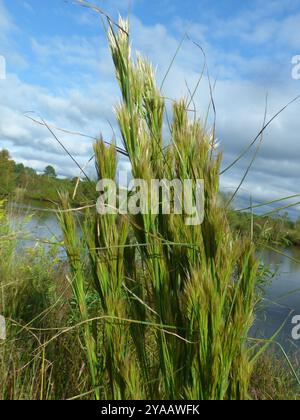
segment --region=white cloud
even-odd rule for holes
[[[39,74],[44,85],[26,83],[16,74],[10,74],[4,83],[0,81],[0,143],[11,150],[14,159],[41,170],[49,163],[55,166],[57,172],[63,175],[77,175],[78,170],[45,128],[36,125],[24,117],[24,112],[30,110],[36,111],[50,123],[60,127],[94,136],[104,133],[105,139],[110,140],[112,133],[108,121],[114,123],[113,106],[118,100],[119,94],[107,48],[105,38],[86,37],[80,36],[66,38],[58,37],[33,39],[31,45],[36,60],[31,66],[33,74]],[[281,10],[281,2],[272,2],[268,9],[240,15],[230,22],[220,21],[215,24],[221,29],[209,34],[206,23],[185,22],[177,18],[168,30],[163,24],[147,26],[135,17],[131,18],[133,44],[157,66],[158,81],[162,80],[180,40],[178,33],[187,27],[191,36],[204,46],[213,74],[220,72],[214,95],[217,109],[217,128],[224,154],[224,167],[235,159],[260,130],[263,120],[266,90],[269,89],[269,116],[294,97],[295,84],[291,80],[287,61],[286,67],[282,66],[284,51],[266,58],[261,55],[249,57],[233,50],[224,50],[213,39],[239,36],[244,43],[273,45],[275,39],[278,46],[285,42],[291,47],[297,45],[298,35],[294,32],[298,23],[297,16],[280,20],[271,16]],[[293,105],[273,123],[266,133],[261,152],[241,191],[241,195],[247,196],[251,193],[256,200],[265,200],[298,193],[300,144],[299,139],[300,125],[298,117],[300,103]],[[164,94],[171,98],[187,95],[186,80],[192,89],[197,83],[203,64],[203,55],[191,42],[185,42],[169,74],[164,87]],[[58,132],[58,136],[80,163],[84,164],[92,154],[92,140]],[[222,177],[222,185],[229,191],[234,191],[251,158],[251,153]],[[204,116],[210,99],[207,80],[204,76],[195,100],[200,115]],[[16,29],[0,1],[0,10],[7,34]],[[88,24],[87,15],[78,15],[83,19],[82,24]],[[128,164],[124,161],[121,166],[128,169]]]

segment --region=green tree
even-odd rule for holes
[[[2,194],[6,195],[12,193],[13,190],[15,186],[14,183],[14,163],[11,159],[8,151],[4,149],[0,151],[0,194]]]
[[[56,173],[54,168],[50,165],[49,165],[45,168],[44,173],[44,175],[50,178],[56,178]]]

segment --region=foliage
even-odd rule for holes
[[[253,399],[256,400],[299,400],[300,396],[299,387],[295,379],[286,368],[286,363],[273,351],[269,351],[260,358],[256,364],[251,380],[250,392]],[[293,365],[299,370],[299,360],[293,360]]]
[[[59,195],[59,191],[68,191],[71,197],[76,187],[76,202],[79,203],[95,199],[95,186],[92,181],[80,180],[77,188],[77,179],[65,179],[57,178],[55,170],[52,166],[48,165],[45,169],[44,174],[38,174],[34,169],[26,167],[22,164],[18,164],[11,159],[8,150],[2,150],[0,153],[0,197],[5,197],[13,199],[18,195],[24,198],[57,202]]]
[[[287,214],[276,216],[262,216],[245,212],[240,212],[230,209],[228,216],[229,221],[232,228],[242,235],[247,237],[252,234],[254,240],[258,245],[262,246],[265,244],[271,243],[274,245],[287,247],[291,245],[300,245],[300,225],[299,220],[293,221],[289,218]]]
[[[54,168],[50,165],[49,165],[45,168],[44,173],[44,175],[51,178],[56,178],[56,173]]]
[[[67,267],[65,262],[60,260],[58,246],[54,245],[47,247],[37,244],[31,248],[24,248],[24,243],[20,243],[17,232],[22,231],[22,226],[18,226],[17,231],[13,229],[2,202],[0,206],[0,314],[5,317],[7,326],[7,340],[0,343],[0,399],[64,399],[80,393],[85,387],[89,390],[90,382],[82,361],[83,357],[80,340],[76,330],[62,336],[57,337],[55,341],[51,341],[53,329],[62,327],[78,316],[70,304],[71,298],[70,287],[66,280]]]

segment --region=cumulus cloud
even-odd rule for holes
[[[137,48],[157,65],[157,78],[161,82],[182,36],[186,30],[190,37],[204,48],[211,73],[212,80],[217,76],[214,96],[217,112],[217,131],[224,157],[224,167],[231,163],[247,146],[260,130],[263,122],[266,94],[268,90],[268,118],[294,97],[298,85],[292,80],[290,59],[293,51],[299,43],[298,32],[294,30],[299,24],[300,15],[282,16],[282,2],[272,1],[263,7],[242,12],[231,18],[217,17],[210,14],[195,21],[174,17],[168,26],[160,22],[146,25],[135,16],[131,16],[133,46]],[[113,135],[110,123],[116,129],[113,107],[118,102],[119,94],[104,36],[91,35],[30,37],[32,61],[30,67],[32,76],[37,82],[23,80],[21,71],[9,72],[7,80],[1,84],[0,109],[0,146],[7,146],[16,160],[42,171],[48,162],[54,166],[59,174],[69,176],[78,175],[78,170],[46,129],[25,118],[25,111],[34,111],[46,119],[49,124],[97,137],[102,132],[108,141]],[[300,144],[299,139],[299,103],[295,103],[276,119],[266,132],[260,153],[240,192],[240,196],[246,203],[251,194],[254,201],[270,200],[298,193]],[[164,85],[164,96],[174,98],[188,94],[187,85],[192,89],[197,83],[204,64],[203,55],[193,42],[186,40],[173,65]],[[85,164],[92,154],[92,143],[91,139],[55,131],[68,149],[81,164]],[[234,191],[247,167],[251,158],[251,152],[222,177],[222,185],[226,192]],[[19,30],[0,1],[0,22],[5,30],[5,36],[0,35],[0,44],[8,46],[10,38],[15,48],[14,32]],[[194,100],[200,117],[204,116],[210,103],[210,96],[207,76],[204,76]],[[81,10],[73,14],[81,26],[89,26],[93,15]],[[117,6],[124,11],[128,4],[120,0]],[[229,39],[237,39],[236,47],[230,47]],[[128,163],[124,160],[120,167],[128,169]],[[289,0],[289,5],[292,11],[296,2]],[[242,50],[251,46],[252,53]],[[167,100],[169,110],[172,104]],[[212,124],[212,115],[208,123]]]

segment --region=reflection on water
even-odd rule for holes
[[[22,247],[30,247],[38,241],[44,241],[60,242],[62,238],[61,231],[57,219],[57,215],[54,209],[50,209],[48,203],[44,204],[37,201],[29,204],[11,203],[9,204],[8,209],[9,218],[16,232],[19,232],[19,236],[21,240]]]
[[[292,352],[300,349],[300,340],[293,340],[292,335],[292,330],[294,326],[291,321],[295,315],[300,315],[300,248],[293,247],[282,251],[286,256],[278,254],[270,250],[264,250],[261,254],[261,259],[275,274],[270,284],[266,286],[262,309],[257,314],[257,319],[254,327],[251,333],[259,337],[269,338],[283,326],[283,329],[276,339],[287,351]]]
[[[273,251],[266,250],[260,253],[260,257],[266,266],[276,273],[271,283],[266,286],[264,300],[261,308],[256,315],[256,320],[255,325],[252,329],[251,336],[269,339],[282,325],[286,320],[286,323],[277,339],[283,345],[286,350],[291,351],[296,349],[300,349],[300,340],[296,341],[292,339],[292,326],[291,319],[296,315],[300,315],[300,248],[292,248],[282,251],[291,258],[288,258]],[[61,242],[61,232],[57,220],[57,215],[45,207],[45,205],[35,202],[28,205],[12,204],[10,207],[11,218],[16,227],[26,216],[30,215],[29,220],[26,224],[25,229],[28,238],[23,242],[23,246],[32,246],[36,239],[45,240],[53,240],[56,242]]]

